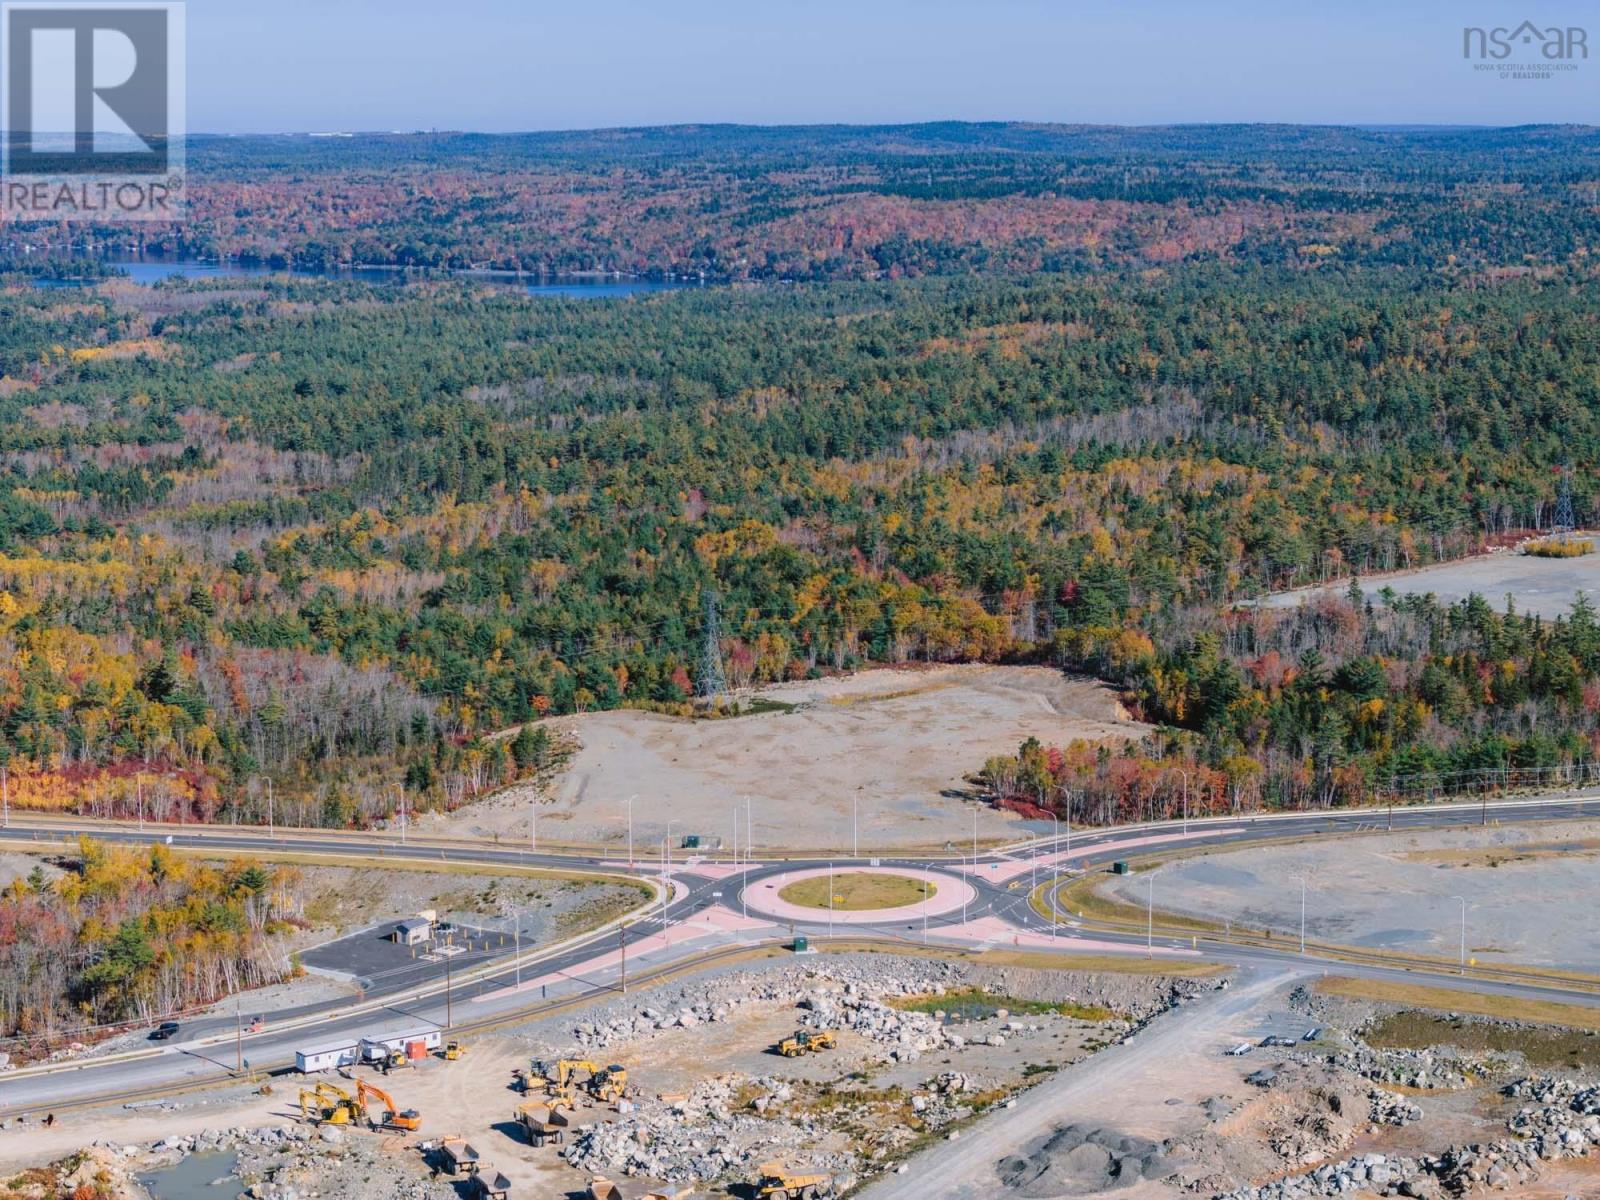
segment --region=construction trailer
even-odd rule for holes
[[[427,1025],[395,1028],[374,1033],[349,1035],[341,1039],[317,1043],[295,1050],[296,1068],[300,1073],[312,1073],[360,1063],[378,1063],[387,1061],[393,1052],[398,1051],[411,1060],[423,1058],[442,1044],[443,1034],[439,1026]]]

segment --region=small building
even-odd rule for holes
[[[432,932],[432,924],[426,919],[419,916],[398,921],[390,935],[391,940],[402,946],[413,946],[426,943],[430,940]]]
[[[296,1069],[302,1073],[311,1073],[354,1064],[357,1060],[357,1039],[352,1036],[343,1039],[310,1045],[295,1051]]]

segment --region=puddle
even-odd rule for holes
[[[156,1200],[215,1200],[219,1197],[236,1195],[240,1189],[239,1180],[229,1178],[237,1163],[237,1155],[231,1152],[214,1152],[186,1157],[173,1166],[139,1174],[135,1178]]]

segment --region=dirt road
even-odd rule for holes
[[[907,1173],[888,1177],[862,1191],[860,1200],[988,1200],[1002,1190],[995,1168],[1001,1159],[1022,1152],[1060,1127],[1080,1123],[1149,1138],[1171,1136],[1201,1121],[1194,1104],[1238,1081],[1240,1061],[1223,1057],[1224,1044],[1249,1033],[1260,1011],[1304,973],[1289,969],[1245,973],[1229,990],[1214,992],[1157,1019],[1125,1045],[1111,1047],[1028,1092],[1013,1109],[996,1112],[963,1133],[958,1140],[944,1142],[910,1161]],[[1148,1183],[1117,1188],[1116,1195],[1127,1198],[1167,1196],[1168,1189]],[[1186,1103],[1168,1105],[1173,1097]]]

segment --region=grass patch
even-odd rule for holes
[[[1068,1002],[1046,1002],[995,994],[979,988],[952,990],[942,993],[888,999],[889,1006],[900,1010],[930,1014],[941,1012],[973,1020],[988,1019],[1003,1008],[1014,1015],[1063,1015],[1087,1022],[1102,1022],[1115,1019],[1120,1015],[1106,1007]]]
[[[1593,542],[1585,539],[1574,539],[1546,538],[1526,543],[1523,548],[1523,552],[1528,555],[1546,558],[1573,558],[1590,554],[1594,549]]]
[[[1443,1013],[1461,1013],[1497,1019],[1595,1032],[1600,1032],[1600,1009],[1548,1001],[1485,994],[1419,985],[1333,976],[1320,982],[1317,989],[1327,994],[1365,1000],[1401,1004]]]
[[[1412,1009],[1390,1014],[1374,1024],[1362,1037],[1372,1046],[1397,1049],[1418,1049],[1447,1044],[1472,1052],[1521,1052],[1533,1066],[1545,1067],[1594,1068],[1600,1065],[1600,1035],[1591,1030],[1509,1027],[1487,1021]]]
[[[930,882],[906,876],[859,872],[845,872],[832,875],[832,908],[838,911],[857,911],[904,907],[917,904],[937,893],[937,887]],[[780,890],[779,897],[789,903],[825,910],[829,908],[829,876],[820,876],[797,881]]]

